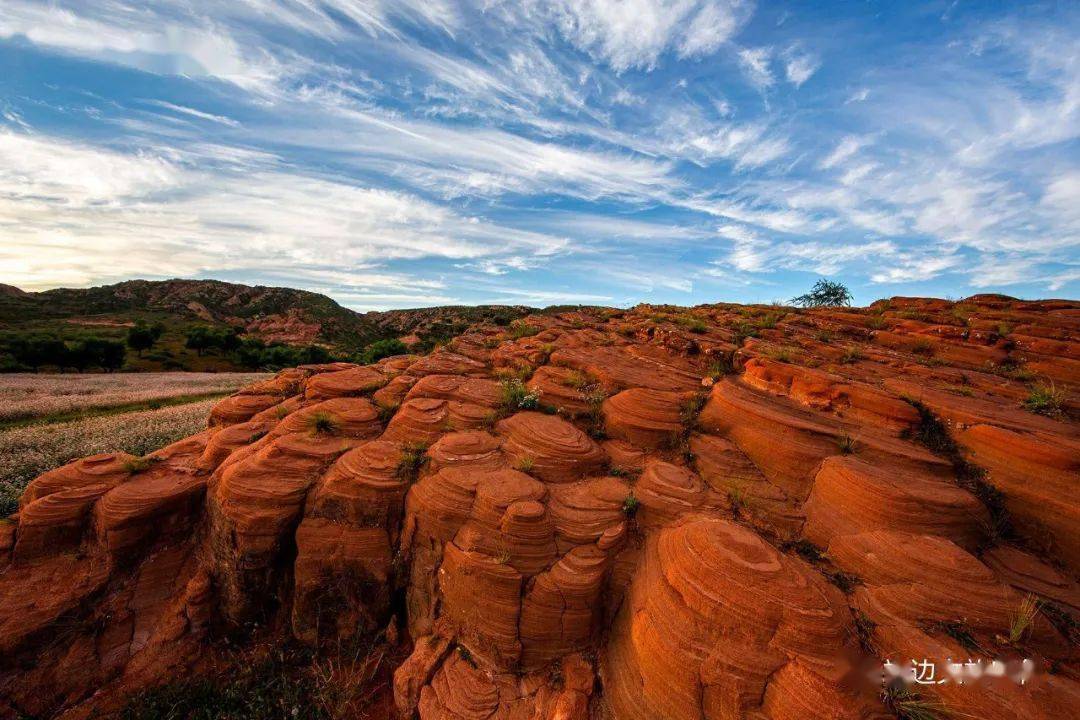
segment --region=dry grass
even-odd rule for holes
[[[141,456],[205,428],[209,413],[216,399],[157,409],[96,417],[69,422],[31,426],[0,431],[0,518],[12,512],[22,489],[39,474],[81,457],[101,452],[122,451]]]
[[[64,374],[0,374],[0,424],[77,412],[158,401],[164,401],[181,396],[223,394],[264,379],[267,375],[259,373],[201,373],[168,372],[160,373]]]

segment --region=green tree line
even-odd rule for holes
[[[165,329],[163,325],[139,323],[128,329],[124,340],[91,336],[65,338],[44,332],[22,331],[0,332],[0,371],[38,371],[44,368],[79,371],[99,369],[108,372],[123,369],[129,349],[141,358],[159,342]],[[339,353],[315,344],[298,346],[275,342],[267,343],[257,338],[241,336],[240,331],[233,328],[198,325],[187,329],[184,346],[200,356],[207,354],[223,357],[243,368],[273,370],[299,365],[343,361],[371,363],[388,356],[408,353],[408,348],[398,339],[379,340],[354,353]],[[150,359],[160,359],[151,354]]]

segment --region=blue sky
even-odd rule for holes
[[[132,278],[199,277],[308,288],[360,310],[462,303],[594,303],[768,301],[791,298],[823,275],[848,283],[860,304],[893,295],[961,296],[998,291],[1023,297],[1080,297],[1080,6],[1075,3],[881,2],[756,3],[739,0],[202,0],[187,3],[162,0],[4,0],[0,7],[0,281],[29,289],[92,285]]]

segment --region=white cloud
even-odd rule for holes
[[[859,103],[866,101],[869,97],[871,93],[870,89],[865,87],[857,90],[852,93],[845,102],[844,104]]]
[[[85,284],[107,278],[156,275],[165,267],[169,274],[188,276],[211,271],[270,271],[285,267],[302,276],[326,278],[327,267],[349,272],[396,260],[429,257],[475,260],[550,254],[567,248],[563,238],[510,228],[458,213],[407,194],[365,188],[278,171],[210,172],[147,153],[129,154],[45,138],[0,131],[0,231],[6,239],[0,257],[7,281],[27,287],[64,283]],[[356,285],[374,285],[376,275],[360,274]],[[385,285],[407,283],[404,275],[389,276]]]
[[[570,41],[608,63],[618,72],[632,68],[651,69],[656,65],[661,53],[675,48],[681,57],[696,57],[710,54],[735,35],[753,12],[753,3],[736,0],[558,0],[552,4],[538,3],[540,9],[548,8],[561,31]]]
[[[759,89],[765,89],[775,84],[775,78],[770,68],[772,49],[768,47],[760,47],[756,48],[744,48],[738,52],[738,59],[749,82]]]
[[[164,101],[158,100],[150,100],[148,103],[166,110],[196,118],[213,122],[232,127],[239,127],[240,123],[237,121],[227,117],[198,110],[190,107],[178,105]]]
[[[843,137],[841,141],[831,153],[819,162],[818,167],[825,169],[830,169],[842,164],[870,142],[868,138],[854,135],[848,135]]]
[[[790,47],[783,54],[783,59],[786,78],[792,84],[799,87],[807,81],[820,67],[820,61],[811,54],[803,52],[796,47]]]
[[[677,152],[703,164],[718,158],[733,160],[736,171],[760,167],[789,154],[790,144],[785,137],[769,134],[767,127],[761,124],[749,124],[741,125],[731,124],[720,127],[709,134],[701,134],[679,142],[673,149]]]
[[[282,72],[280,64],[265,51],[245,52],[229,33],[211,23],[196,24],[188,20],[171,19],[144,12],[132,12],[123,5],[93,4],[86,6],[39,5],[18,0],[6,0],[0,19],[0,38],[23,36],[35,44],[135,67],[149,71],[221,79],[251,90],[266,90],[278,80]]]

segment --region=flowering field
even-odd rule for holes
[[[79,457],[109,451],[123,451],[140,456],[205,428],[210,410],[220,396],[267,377],[257,373],[174,373],[37,375],[33,374],[0,374],[0,519],[15,510],[23,488],[36,476]]]
[[[216,400],[197,402],[151,410],[93,417],[69,422],[27,426],[0,432],[0,518],[14,511],[18,498],[26,484],[43,472],[83,456],[110,451],[123,451],[140,456],[205,428],[209,413]]]
[[[0,424],[67,414],[79,414],[100,409],[153,403],[157,401],[169,402],[177,399],[228,393],[267,376],[259,373],[203,373],[163,372],[154,373],[68,374],[0,374]]]

